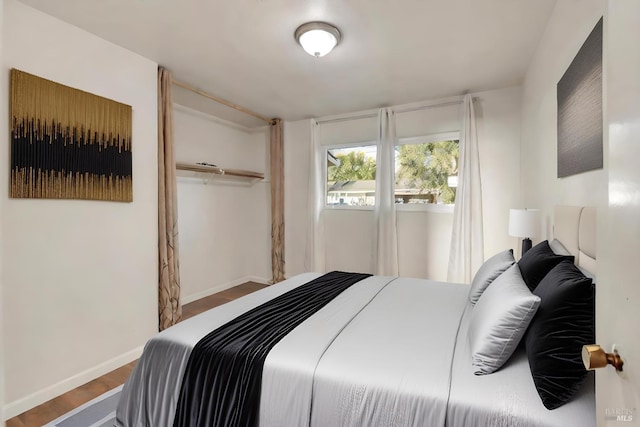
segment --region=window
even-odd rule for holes
[[[397,205],[411,205],[418,209],[422,206],[429,205],[452,206],[455,202],[458,174],[459,146],[459,137],[457,133],[447,133],[422,137],[400,139],[395,148],[395,201]],[[376,171],[376,145],[371,143],[348,146],[327,149],[326,178],[326,205],[334,207],[373,207],[375,203]]]
[[[441,135],[440,138],[415,138],[400,140],[396,147],[395,164],[395,195],[397,204],[439,204],[450,205],[454,204],[457,184],[459,151],[458,137],[453,138],[452,135]]]
[[[327,149],[327,193],[326,204],[330,206],[374,206],[375,202],[376,149],[376,145],[362,145],[353,147]]]

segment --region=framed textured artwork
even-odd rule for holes
[[[11,161],[10,197],[18,198],[80,199],[131,202],[133,198],[132,189],[132,154],[131,150],[132,110],[130,106],[38,77],[12,68],[11,75]]]
[[[603,168],[603,102],[602,81],[603,23],[602,17],[584,43],[557,85],[557,171],[558,177],[565,177],[592,170]]]

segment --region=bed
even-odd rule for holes
[[[569,402],[554,410],[545,409],[534,386],[524,345],[518,346],[502,367],[489,375],[475,375],[471,361],[473,349],[467,334],[472,327],[474,307],[469,298],[469,284],[456,284],[401,277],[370,276],[355,283],[290,332],[269,351],[262,370],[259,406],[259,426],[470,426],[595,426],[594,376],[589,375]],[[208,311],[165,330],[150,340],[124,388],[117,412],[117,426],[173,426],[183,377],[193,348],[205,335],[239,315],[317,278],[320,274],[306,273]],[[553,251],[575,255],[575,264],[595,275],[595,209],[580,207],[556,207]]]

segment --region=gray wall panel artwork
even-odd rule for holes
[[[594,28],[557,85],[557,98],[558,108],[557,125],[558,129],[557,140],[557,172],[559,178],[569,176],[603,167],[603,119],[602,104],[603,100],[602,85],[603,20],[601,18]]]

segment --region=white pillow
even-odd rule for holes
[[[518,265],[514,264],[496,279],[492,283],[480,297],[471,314],[468,335],[472,357],[472,364],[475,375],[489,374],[499,369],[509,358],[519,343],[534,315],[540,303],[540,298],[532,294],[522,278]]]
[[[472,281],[469,295],[469,299],[472,304],[475,304],[486,289],[496,278],[514,264],[515,262],[512,248],[499,253],[486,260],[478,270]]]
[[[549,241],[549,246],[554,253],[558,255],[568,256],[572,255],[559,240],[554,238],[553,240]]]

